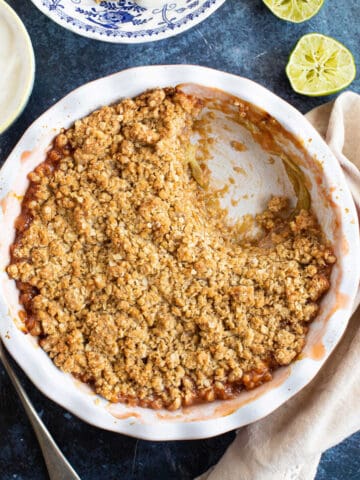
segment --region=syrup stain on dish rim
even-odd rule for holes
[[[106,407],[106,408],[112,416],[118,419],[123,420],[131,418],[141,419],[142,418],[140,414],[136,412],[131,412],[121,413],[123,414],[112,412],[110,409],[110,407]]]
[[[25,163],[31,156],[33,152],[29,150],[24,150],[26,151],[23,151],[20,157],[20,159],[21,163]]]

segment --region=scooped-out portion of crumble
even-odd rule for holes
[[[317,314],[321,297],[329,289],[331,268],[336,259],[310,209],[299,209],[289,216],[289,199],[277,197],[270,198],[266,210],[254,219],[263,232],[258,241],[241,241],[222,210],[209,201],[211,190],[198,178],[206,176],[206,168],[198,164],[190,139],[196,119],[203,107],[202,101],[177,89],[169,88],[152,90],[114,105],[101,108],[57,135],[45,161],[29,174],[30,183],[22,204],[22,211],[16,222],[16,235],[7,272],[17,283],[29,333],[38,336],[40,344],[59,368],[92,385],[96,392],[111,401],[172,410],[195,403],[230,398],[244,388],[251,389],[271,379],[273,370],[294,360],[302,350],[309,324]]]

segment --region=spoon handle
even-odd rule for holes
[[[7,358],[2,341],[0,338],[0,358],[6,371],[11,379],[12,383],[18,394],[27,415],[33,427],[42,451],[50,478],[52,480],[80,480],[80,478],[64,456],[58,447],[32,405],[25,391],[21,385]]]

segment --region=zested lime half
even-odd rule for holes
[[[290,56],[286,69],[286,73],[294,91],[301,94],[309,96],[322,96],[335,93],[347,87],[354,79],[356,75],[356,68],[354,59],[352,54],[346,47],[336,40],[330,37],[317,33],[310,33],[302,37],[298,42]]]
[[[318,13],[322,6],[325,0],[262,0],[265,4],[272,12],[276,16],[284,20],[296,23],[300,23],[305,21],[311,18]]]

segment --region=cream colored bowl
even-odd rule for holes
[[[13,9],[4,1],[4,0],[0,0],[0,134],[8,128],[16,119],[21,113],[26,105],[31,93],[33,87],[35,70],[35,65],[34,54],[30,38],[24,25]]]
[[[264,417],[289,399],[313,379],[340,339],[347,325],[359,279],[359,230],[354,205],[339,165],[327,146],[303,115],[271,92],[250,80],[203,67],[181,65],[175,66],[153,66],[130,69],[87,84],[72,92],[42,115],[26,132],[11,154],[0,173],[1,199],[0,222],[0,280],[1,284],[0,305],[0,332],[7,348],[35,385],[47,396],[87,422],[102,428],[150,440],[196,439],[213,436],[245,425]],[[338,261],[332,272],[331,288],[322,301],[320,314],[311,325],[304,351],[300,359],[288,367],[277,370],[272,381],[250,392],[243,392],[236,399],[189,407],[173,412],[130,407],[122,404],[111,404],[94,394],[89,387],[57,369],[44,351],[38,347],[36,339],[23,333],[18,315],[20,307],[14,282],[8,278],[4,271],[9,259],[9,248],[14,236],[14,221],[20,210],[20,202],[28,183],[25,175],[44,159],[50,142],[61,127],[69,127],[75,120],[84,116],[100,106],[115,102],[125,96],[133,96],[151,87],[173,86],[185,83],[194,83],[219,89],[254,104],[268,112],[280,122],[287,130],[301,141],[306,151],[295,151],[311,184],[312,202],[322,227],[334,248]],[[246,213],[252,213],[262,208],[271,193],[291,193],[291,185],[282,170],[280,162],[269,165],[268,154],[252,141],[247,131],[238,125],[228,125],[223,130],[221,121],[213,128],[217,136],[210,165],[215,183],[219,186],[228,178],[229,165],[238,162],[247,172],[246,180],[240,175],[223,201],[230,208],[230,215],[235,218]],[[232,129],[238,140],[247,143],[248,151],[240,152],[225,148],[228,128]],[[244,196],[237,206],[230,205],[231,196]]]

